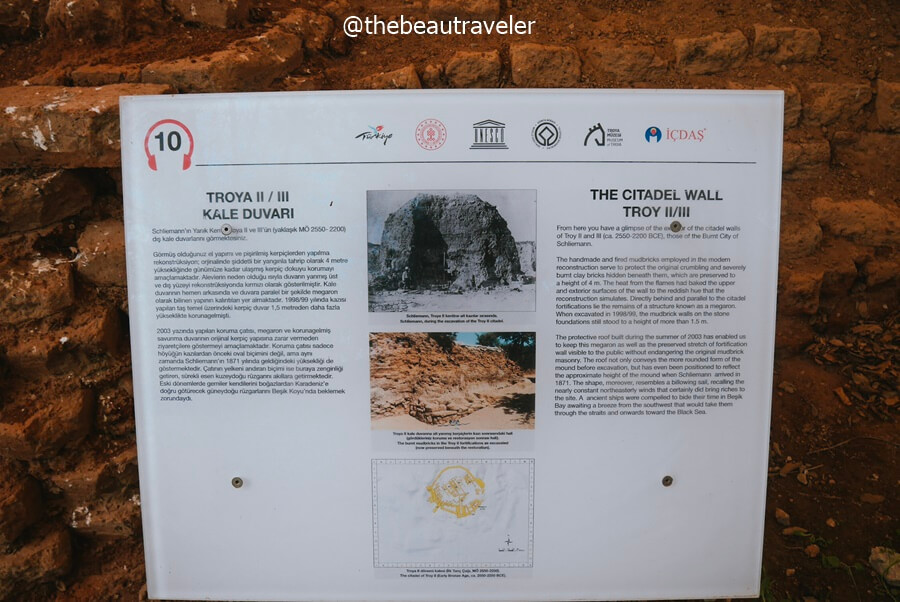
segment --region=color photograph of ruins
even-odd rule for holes
[[[399,431],[445,429],[474,431],[489,430],[534,429],[535,402],[535,332],[430,333],[416,332],[412,333],[370,333],[369,344],[372,428]]]

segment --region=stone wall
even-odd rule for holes
[[[593,87],[780,89],[786,91],[784,165],[777,341],[778,354],[798,353],[815,337],[897,308],[899,216],[896,157],[900,156],[900,68],[897,61],[896,6],[888,1],[859,3],[695,3],[684,0],[565,5],[493,0],[379,4],[380,14],[425,17],[509,15],[538,21],[534,34],[520,37],[346,38],[340,27],[342,17],[366,11],[343,0],[301,2],[242,0],[12,0],[0,6],[0,372],[0,599],[131,599],[142,590],[143,576],[129,351],[118,131],[119,95],[222,91],[307,90],[324,88]]]
[[[417,288],[447,288],[451,291],[460,291],[508,284],[522,275],[518,248],[505,220],[494,206],[471,194],[438,195],[432,194],[418,194],[386,218],[375,271],[372,275],[370,286],[380,289]]]

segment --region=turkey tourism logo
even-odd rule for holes
[[[393,134],[386,132],[383,125],[372,126],[368,126],[369,130],[361,132],[354,138],[366,141],[374,140],[377,141],[381,141],[383,145],[387,145],[388,140],[392,138]]]

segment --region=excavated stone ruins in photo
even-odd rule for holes
[[[533,278],[533,241],[518,242],[513,237],[506,222],[496,207],[472,194],[419,194],[386,218],[381,243],[376,249],[370,249],[373,259],[370,274],[370,284],[374,290],[437,289],[455,293],[484,288],[503,286]],[[522,257],[526,253],[529,260],[523,270]]]
[[[407,414],[427,425],[446,425],[486,408],[500,406],[519,413],[527,406],[533,415],[535,383],[520,366],[508,358],[504,351],[496,347],[455,343],[444,349],[426,333],[371,333],[370,337],[371,411],[373,420]],[[522,415],[522,427],[526,424],[528,416]]]

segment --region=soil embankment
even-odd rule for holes
[[[378,420],[394,416],[410,416],[423,425],[450,424],[485,408],[502,407],[506,413],[521,415],[518,424],[527,425],[534,412],[534,381],[499,348],[456,344],[443,347],[427,333],[372,333],[370,337],[371,410],[375,428],[394,428],[405,425],[415,425],[407,420],[400,422],[396,419],[380,424]]]

